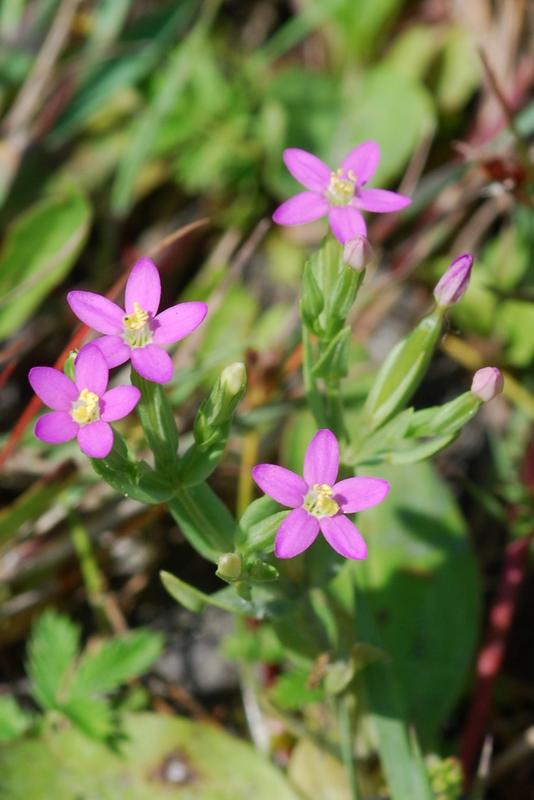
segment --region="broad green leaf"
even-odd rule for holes
[[[64,196],[45,199],[17,218],[7,231],[0,255],[0,340],[13,333],[26,321],[54,287],[60,283],[72,267],[87,237],[91,215],[90,208],[84,196],[77,191],[71,190]]]
[[[22,736],[28,728],[32,721],[32,717],[20,707],[13,697],[3,694],[0,698],[0,743],[8,742],[16,739]]]
[[[112,736],[117,731],[116,722],[110,704],[104,699],[81,694],[71,696],[62,705],[60,710],[73,724],[77,728],[87,736],[95,740],[103,741]]]
[[[389,480],[392,489],[383,503],[358,515],[357,523],[368,544],[367,560],[346,567],[363,592],[383,647],[392,659],[392,668],[408,722],[414,724],[424,743],[434,743],[439,729],[452,711],[462,692],[471,663],[478,630],[479,594],[478,573],[463,519],[449,489],[429,464],[420,464],[409,467],[381,467],[374,473]],[[335,595],[346,604],[348,599],[342,593]]]
[[[79,650],[80,630],[70,619],[51,610],[46,610],[33,626],[28,647],[28,657],[27,670],[32,686],[33,695],[42,708],[46,710],[59,708],[64,698],[65,681]]]
[[[147,671],[160,654],[163,646],[162,637],[157,633],[146,630],[134,630],[104,642],[97,650],[86,650],[81,658],[71,681],[69,695],[88,696],[109,692],[117,688],[123,683],[141,675]]]
[[[298,800],[280,772],[250,745],[212,726],[177,717],[145,713],[128,715],[125,719],[125,737],[120,746],[120,755],[100,743],[89,740],[75,730],[65,729],[49,733],[46,739],[28,739],[0,749],[0,789],[3,800],[51,800],[78,800],[82,798],[104,800],[229,800]]]
[[[278,678],[270,691],[270,695],[275,704],[285,710],[291,710],[300,711],[303,706],[307,704],[321,701],[325,695],[321,687],[310,688],[308,681],[311,673],[309,669],[298,668],[294,668],[289,671],[284,673]]]

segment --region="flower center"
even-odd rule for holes
[[[84,425],[98,420],[100,415],[99,399],[98,395],[85,388],[80,393],[78,399],[72,403],[71,412],[72,419],[80,425]]]
[[[152,334],[150,327],[149,313],[144,310],[136,300],[133,304],[134,312],[123,317],[123,339],[130,347],[135,348],[142,347],[151,342]]]
[[[339,506],[333,497],[333,488],[326,484],[314,484],[309,490],[304,498],[303,507],[307,512],[316,517],[328,517],[333,516],[339,512]]]
[[[356,183],[356,177],[352,169],[345,175],[342,169],[338,169],[336,173],[332,171],[328,188],[326,192],[326,198],[330,205],[337,206],[344,206],[349,204],[353,200]]]

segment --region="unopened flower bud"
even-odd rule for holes
[[[75,377],[74,372],[74,364],[79,350],[75,349],[70,351],[64,363],[63,370],[67,377],[74,381]]]
[[[363,236],[358,236],[344,243],[343,259],[345,264],[357,272],[363,271],[372,259],[373,253],[369,242],[367,238]]]
[[[221,384],[224,392],[233,397],[242,392],[245,386],[246,380],[246,369],[244,364],[240,362],[237,362],[225,368],[221,374]]]
[[[458,302],[462,297],[468,287],[470,275],[474,259],[471,254],[466,253],[453,260],[448,269],[439,281],[434,290],[434,296],[438,306],[445,307],[450,306]]]
[[[241,576],[243,563],[241,556],[237,553],[234,552],[230,553],[225,553],[219,557],[217,565],[217,575],[223,579],[230,581],[234,581]]]
[[[474,376],[471,387],[472,393],[484,402],[491,400],[497,395],[502,392],[504,383],[502,375],[499,369],[495,367],[486,367],[477,371]]]

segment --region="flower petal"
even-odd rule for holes
[[[66,411],[70,409],[71,405],[78,397],[78,392],[74,384],[64,373],[57,369],[50,367],[34,367],[29,371],[28,379],[34,391],[45,405],[57,411]]]
[[[100,337],[91,342],[100,350],[104,357],[108,367],[110,369],[126,362],[130,357],[130,348],[123,340],[120,336],[114,336],[110,335]]]
[[[167,309],[156,316],[152,323],[153,337],[154,344],[172,344],[182,339],[196,329],[203,321],[208,311],[208,307],[206,303],[200,302],[187,302],[178,304]]]
[[[136,262],[129,275],[125,289],[125,309],[128,314],[134,313],[134,302],[137,302],[143,310],[148,312],[152,315],[156,314],[159,306],[161,294],[161,283],[159,271],[153,262],[147,258],[142,258]]]
[[[340,481],[333,486],[335,499],[344,513],[354,513],[371,507],[383,501],[391,488],[387,480],[370,477],[353,477]]]
[[[104,393],[106,389],[109,377],[109,370],[105,359],[99,348],[95,344],[91,343],[86,345],[81,349],[76,358],[74,368],[76,388],[80,391],[87,389],[101,397]]]
[[[104,334],[120,334],[122,330],[124,312],[119,306],[103,296],[92,292],[84,291],[72,291],[67,294],[67,301],[73,312],[81,321],[93,329]]]
[[[101,419],[108,422],[120,419],[128,415],[136,406],[141,396],[140,392],[136,387],[123,385],[111,389],[103,394],[101,404]]]
[[[347,173],[350,169],[355,174],[358,187],[364,184],[374,175],[380,159],[380,148],[378,143],[373,140],[367,140],[356,147],[341,161],[341,168]]]
[[[331,169],[322,161],[312,154],[304,150],[297,148],[289,148],[284,150],[283,157],[284,162],[287,168],[293,177],[306,188],[312,191],[319,192],[324,192],[328,187],[331,175]]]
[[[330,226],[335,237],[343,244],[350,240],[360,236],[366,236],[367,228],[365,221],[357,209],[352,206],[339,206],[337,207],[330,207],[328,216]]]
[[[290,198],[279,206],[273,214],[272,218],[277,224],[289,226],[303,224],[317,219],[328,214],[328,205],[324,197],[315,192],[302,192]]]
[[[411,203],[411,198],[398,193],[382,189],[366,188],[360,188],[357,193],[354,200],[354,205],[363,210],[374,212],[393,212],[403,209]]]
[[[131,363],[135,370],[143,377],[148,380],[158,383],[166,383],[172,378],[173,370],[173,364],[171,359],[167,353],[158,346],[153,344],[140,348],[134,348],[131,352]]]
[[[341,514],[331,517],[322,517],[319,521],[320,527],[323,534],[331,547],[344,557],[355,560],[360,560],[365,559],[367,552],[367,547],[365,541],[357,528],[348,518]]]
[[[113,431],[111,427],[107,422],[100,420],[80,427],[78,433],[78,443],[83,453],[90,457],[97,458],[103,458],[107,456],[113,447]]]
[[[304,496],[308,489],[308,485],[304,479],[290,470],[277,465],[267,464],[258,464],[252,470],[252,477],[261,490],[283,505],[293,508],[302,505]]]
[[[315,539],[319,531],[319,521],[308,513],[302,508],[296,508],[288,514],[279,527],[276,535],[274,552],[276,557],[281,558],[291,558],[301,553],[309,547]]]
[[[73,421],[69,413],[65,411],[54,411],[43,415],[37,421],[35,427],[35,435],[44,442],[55,444],[69,441],[76,437],[79,428],[78,424]]]
[[[315,435],[310,442],[306,451],[304,462],[304,478],[309,487],[314,484],[326,484],[332,486],[336,481],[339,465],[339,447],[338,442],[334,434],[328,429],[321,429]]]

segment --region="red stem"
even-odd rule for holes
[[[478,756],[481,743],[485,734],[491,711],[492,690],[503,663],[508,635],[515,612],[520,588],[524,580],[528,559],[531,536],[512,541],[507,547],[497,595],[490,612],[487,634],[477,661],[475,691],[464,730],[461,751],[461,758],[466,783],[469,783]]]

